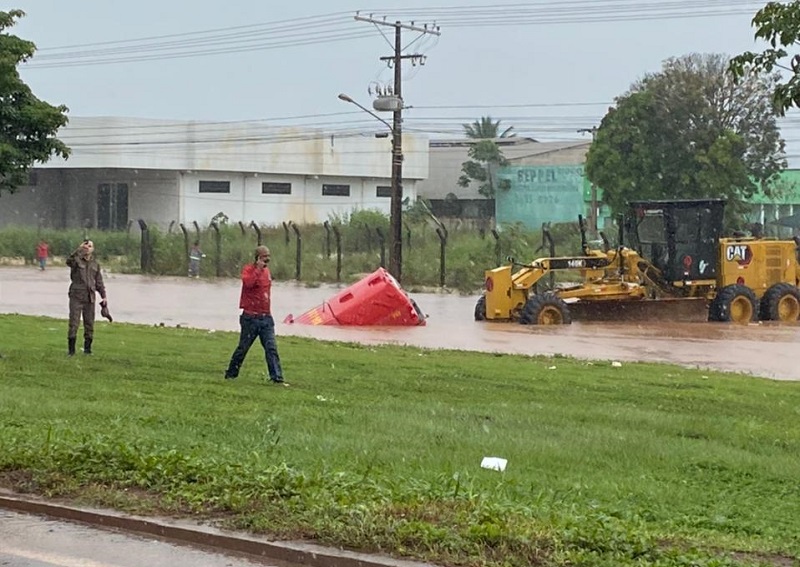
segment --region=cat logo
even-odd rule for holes
[[[752,251],[748,245],[740,244],[735,245],[729,245],[726,247],[725,256],[727,261],[736,261],[741,266],[745,266],[749,265],[752,259]]]

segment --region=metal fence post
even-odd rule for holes
[[[324,253],[329,260],[331,253],[331,227],[330,222],[326,220],[323,224],[326,232],[325,243],[325,248]]]
[[[446,249],[448,234],[446,228],[442,227],[437,227],[436,230],[440,240],[440,286],[444,288],[445,284],[446,258]]]
[[[146,222],[142,219],[138,219],[138,223],[140,227],[141,233],[140,256],[140,268],[142,272],[149,273],[152,268],[152,253],[149,229]]]
[[[290,242],[289,227],[289,226],[286,222],[282,222],[282,225],[284,229],[285,235],[285,245],[288,246]],[[289,221],[290,225],[292,221]]]
[[[337,282],[341,282],[342,256],[341,235],[339,229],[337,225],[333,225],[332,229],[334,233],[336,245],[337,264],[336,271],[336,276]]]
[[[188,232],[184,224],[180,222],[179,227],[182,232],[184,237],[185,249],[184,259],[187,275],[189,272],[189,237]]]
[[[294,232],[296,236],[296,272],[295,279],[299,281],[301,278],[302,247],[302,237],[298,227],[294,222],[290,221],[289,220],[289,224]]]
[[[210,227],[214,230],[215,246],[216,250],[215,267],[216,276],[219,277],[221,276],[221,265],[222,255],[221,236],[219,231],[219,227],[216,221],[211,221]]]
[[[256,232],[257,238],[257,244],[258,246],[262,245],[263,239],[261,230],[257,223],[255,221],[251,221],[250,225],[254,230]]]
[[[382,268],[386,268],[385,257],[386,250],[385,241],[385,237],[380,227],[376,227],[375,230],[379,240],[380,248],[380,265]]]
[[[372,237],[371,230],[368,224],[367,223],[363,223],[364,228],[366,233],[367,251],[372,253]]]
[[[496,265],[502,265],[502,253],[500,237],[499,233],[496,229],[492,229],[491,233],[495,240],[495,245]]]

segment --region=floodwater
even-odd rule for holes
[[[428,318],[426,326],[396,328],[312,326],[282,323],[289,313],[297,316],[337,293],[343,286],[307,287],[303,284],[276,282],[273,289],[273,307],[277,334],[370,344],[401,344],[414,346],[528,355],[564,355],[591,360],[668,362],[690,367],[717,369],[785,380],[800,380],[799,350],[800,324],[760,324],[741,325],[699,322],[672,322],[661,319],[644,322],[576,322],[571,325],[539,327],[507,323],[472,321],[476,296],[415,293],[411,295]],[[115,321],[238,331],[238,312],[239,281],[235,279],[213,280],[114,274],[105,274],[110,309]],[[54,266],[43,272],[31,267],[0,267],[0,313],[16,313],[67,318],[67,292],[69,277],[67,268]]]

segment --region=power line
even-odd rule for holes
[[[210,55],[229,54],[256,51],[262,51],[290,47],[297,47],[365,38],[374,36],[373,32],[349,32],[343,33],[311,34],[301,39],[286,41],[268,41],[244,47],[234,47],[218,49],[210,49],[158,54],[153,54],[105,59],[101,58],[39,64],[35,63],[25,64],[26,68],[35,69],[58,68],[82,66],[103,65],[135,62],[158,61],[170,59],[182,59]]]
[[[276,49],[354,40],[374,36],[375,30],[352,31],[343,12],[334,12],[329,14],[263,23],[114,41],[78,44],[40,49],[32,61],[25,68],[40,69],[153,61]],[[752,13],[761,2],[750,0],[683,0],[661,1],[631,0],[553,0],[547,1],[485,6],[469,6],[422,8],[414,10],[416,14],[427,19],[436,18],[436,24],[453,28],[462,27],[508,26],[614,22],[739,15]],[[387,16],[405,16],[413,11],[405,9],[384,10]]]
[[[210,46],[239,45],[246,46],[257,41],[298,38],[302,39],[316,34],[309,33],[310,28],[323,28],[329,31],[347,31],[352,28],[347,24],[334,25],[329,21],[324,20],[316,23],[276,30],[263,29],[251,32],[227,34],[190,40],[173,41],[156,43],[151,43],[144,45],[133,45],[91,50],[68,51],[61,53],[45,54],[37,58],[41,61],[49,61],[61,59],[82,58],[101,56],[112,56],[164,51],[169,52],[177,48],[192,47],[206,48]]]
[[[236,31],[246,29],[261,28],[274,25],[292,23],[305,23],[333,18],[350,20],[350,12],[336,12],[328,14],[308,17],[295,18],[286,20],[280,20],[270,23],[262,23],[234,26],[205,30],[153,36],[133,39],[119,40],[47,47],[36,50],[45,52],[69,49],[92,47],[107,45],[116,45],[164,39],[176,38],[208,34],[213,35],[221,32]]]

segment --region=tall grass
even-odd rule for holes
[[[653,566],[788,565],[800,558],[800,455],[800,385],[652,364],[627,364],[620,368],[601,362],[328,343],[280,336],[279,346],[290,389],[267,385],[263,357],[251,353],[238,380],[224,381],[221,374],[237,339],[233,333],[104,324],[97,330],[95,356],[64,358],[64,322],[41,318],[0,316],[3,355],[0,371],[0,482],[18,489],[146,513],[190,514],[222,521],[225,525],[284,538],[306,537],[330,544],[468,566],[589,565]],[[504,473],[479,468],[484,455],[509,459]]]
[[[378,212],[363,211],[332,220],[328,230],[322,225],[300,226],[301,242],[300,280],[313,283],[341,281],[351,282],[381,266],[380,231],[384,239],[384,263],[388,266],[390,241],[388,218]],[[186,275],[188,259],[188,247],[197,239],[206,257],[201,263],[201,277],[233,277],[238,275],[243,264],[250,260],[257,241],[256,232],[247,226],[244,233],[238,225],[221,225],[218,238],[214,229],[189,230],[187,235],[176,229],[165,231],[149,228],[153,273],[163,275]],[[510,256],[520,261],[529,261],[536,257],[547,255],[547,251],[539,250],[542,238],[540,232],[513,227],[499,234],[499,242],[491,235],[474,229],[453,228],[448,231],[445,249],[444,287],[462,291],[474,291],[482,286],[485,270],[496,266]],[[50,242],[52,255],[67,256],[86,235],[94,240],[98,256],[107,268],[129,273],[141,271],[141,234],[137,226],[122,232],[72,230],[62,231],[13,227],[0,230],[0,256],[18,256],[34,262],[36,245],[41,237]],[[441,241],[432,223],[410,221],[403,229],[403,284],[409,288],[441,286]],[[291,228],[261,226],[263,243],[270,247],[273,255],[272,270],[276,280],[297,279],[297,236]],[[579,252],[579,238],[576,226],[567,225],[555,231],[559,254],[575,254]],[[333,227],[339,231],[342,251],[341,269],[337,275],[336,241]]]

